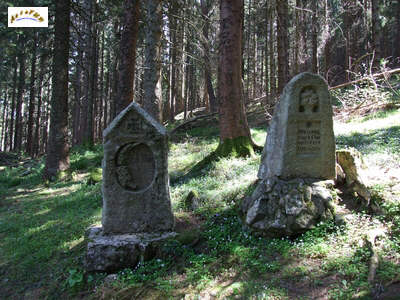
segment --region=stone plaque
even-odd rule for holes
[[[335,143],[333,130],[332,109],[328,87],[323,78],[318,75],[307,73],[303,73],[294,77],[286,86],[276,107],[268,132],[258,176],[261,179],[277,176],[284,179],[300,177],[307,178],[334,179],[335,175]]]
[[[300,156],[309,154],[310,155],[319,155],[321,152],[321,121],[298,121],[296,139],[296,154]]]
[[[168,159],[167,155],[168,151],[167,130],[135,103],[132,103],[116,117],[103,134],[104,149],[103,168],[103,211],[102,222],[104,234],[124,234],[166,232],[172,230],[174,223],[169,194]]]
[[[155,171],[155,161],[151,148],[145,144],[141,143],[137,144],[133,143],[134,144],[128,144],[122,147],[121,148],[117,155],[116,168],[116,174],[118,182],[122,187],[128,190],[138,192],[143,191],[150,186],[154,179]]]

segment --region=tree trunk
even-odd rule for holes
[[[28,131],[26,148],[26,152],[31,156],[33,156],[33,133],[34,115],[35,105],[34,101],[35,95],[35,79],[36,63],[37,57],[36,59],[37,41],[37,33],[35,33],[33,42],[32,57],[31,65],[30,86],[29,108],[28,119]]]
[[[74,89],[75,93],[74,97],[73,112],[73,119],[72,144],[73,146],[81,144],[82,140],[81,132],[80,128],[82,125],[81,113],[82,83],[81,85],[82,77],[82,65],[84,61],[82,47],[83,49],[83,43],[82,38],[79,38],[78,43],[78,60],[76,66],[75,72]]]
[[[56,1],[55,20],[54,57],[53,60],[53,89],[51,103],[50,130],[44,175],[46,179],[52,180],[57,176],[59,171],[64,171],[69,168],[68,122],[68,68],[69,46],[70,5],[70,0],[65,1]]]
[[[104,56],[105,38],[104,27],[102,30],[101,48],[100,55],[100,90],[98,102],[99,104],[99,109],[97,126],[96,138],[98,141],[102,141],[102,134],[103,128],[102,126],[103,122],[102,122],[105,117],[104,113],[106,112],[105,106],[107,105],[107,99],[104,95]]]
[[[170,110],[169,119],[170,123],[174,122],[174,120],[176,109],[175,105],[176,101],[176,75],[177,65],[176,61],[177,55],[176,47],[177,47],[176,43],[177,39],[177,19],[175,15],[177,13],[176,8],[176,2],[172,0],[171,6],[168,12],[169,28],[170,35],[169,52],[170,63],[169,82],[170,86],[169,87],[169,112]]]
[[[396,34],[395,36],[399,37],[400,35],[400,1],[397,1],[397,8],[396,25],[396,31],[395,29]],[[400,63],[400,38],[397,38],[397,40],[394,48],[396,49],[397,57],[397,64],[399,67]]]
[[[18,58],[19,60],[19,72],[18,89],[17,96],[16,111],[15,122],[14,145],[14,150],[18,152],[22,150],[22,128],[23,130],[22,122],[23,124],[22,115],[22,109],[23,97],[25,81],[25,52],[20,53]],[[24,42],[20,45],[23,50],[24,46]]]
[[[374,63],[375,67],[379,67],[379,63],[381,56],[380,34],[379,17],[379,1],[377,0],[371,0],[371,16],[372,26],[371,30],[372,36],[372,41],[373,49],[375,52],[375,56]]]
[[[312,8],[313,12],[312,19],[312,72],[317,74],[318,72],[318,33],[317,29],[318,23],[318,1],[312,1]]]
[[[118,95],[116,98],[116,114],[118,114],[133,101],[134,92],[133,88],[135,71],[136,55],[136,44],[138,36],[139,14],[139,0],[124,0],[124,11],[122,34],[120,44],[120,55],[119,74]]]
[[[88,59],[86,67],[87,69],[87,88],[85,108],[85,112],[83,116],[83,122],[86,123],[84,132],[83,133],[84,139],[83,143],[91,147],[93,146],[94,142],[94,123],[93,119],[94,115],[94,105],[96,101],[96,94],[97,86],[96,88],[97,70],[97,42],[96,44],[97,36],[97,29],[95,25],[96,5],[93,0],[88,0],[88,13],[89,15],[87,35],[88,34],[86,47],[88,47],[87,52]]]
[[[10,130],[8,137],[8,143],[9,147],[8,149],[9,151],[13,151],[14,147],[13,148],[14,128],[14,120],[16,101],[17,80],[17,72],[18,68],[17,63],[17,57],[15,57],[14,60],[14,66],[13,81],[12,92],[11,107],[10,118],[10,122],[9,126]]]
[[[210,10],[210,1],[206,0],[201,0],[201,6],[203,22],[204,22],[203,29],[203,34],[204,64],[204,78],[207,91],[208,95],[208,98],[210,106],[210,112],[218,112],[218,105],[217,100],[215,96],[214,89],[212,85],[211,72],[210,54],[209,39],[209,31],[210,23],[208,15]]]
[[[270,17],[269,22],[270,26],[269,37],[269,57],[270,79],[269,81],[270,87],[269,101],[268,99],[269,104],[273,105],[275,101],[274,100],[276,96],[277,93],[276,88],[277,90],[276,83],[277,83],[276,76],[275,52],[275,50],[274,44],[275,46],[274,22],[275,18],[273,6],[271,4],[270,11]]]
[[[146,3],[147,15],[146,13],[147,19],[145,30],[146,30],[145,53],[145,59],[144,82],[143,81],[144,89],[144,109],[159,122],[162,123],[162,100],[161,77],[161,45],[162,23],[162,0],[148,0]]]
[[[48,142],[49,124],[50,104],[51,90],[52,82],[51,84],[49,83],[47,87],[46,99],[44,107],[44,124],[42,130],[42,139],[41,141],[39,153],[46,153],[47,151]]]
[[[40,58],[39,69],[39,82],[38,91],[37,95],[38,99],[37,114],[35,127],[35,131],[33,143],[33,155],[36,156],[39,154],[39,150],[40,128],[41,121],[42,101],[42,96],[43,83],[45,67],[47,62],[47,53]]]
[[[288,34],[288,0],[276,0],[277,22],[277,35],[278,69],[278,93],[281,93],[288,80],[289,76],[288,62],[289,60],[288,55],[289,51]]]
[[[4,91],[4,101],[2,119],[2,129],[0,143],[0,151],[6,151],[6,134],[5,129],[7,128],[8,114],[8,85],[7,85]]]
[[[106,55],[106,63],[107,69],[105,77],[105,90],[104,94],[105,96],[104,105],[104,109],[103,130],[107,127],[109,123],[108,119],[109,109],[109,105],[111,97],[110,88],[111,83],[110,76],[111,71],[110,69],[111,63],[111,59],[110,52],[111,51],[107,50]],[[101,134],[100,139],[102,136],[102,131]]]
[[[264,90],[266,95],[268,96],[270,92],[270,87],[269,68],[269,51],[268,44],[271,42],[268,37],[268,31],[272,29],[270,27],[269,29],[270,17],[270,8],[268,2],[266,2],[265,5],[265,33],[264,57],[265,73],[265,88]]]
[[[120,61],[120,54],[118,50],[114,55],[114,60],[112,70],[113,70],[112,75],[112,83],[110,83],[111,91],[111,96],[112,102],[110,106],[110,122],[114,119],[117,114],[117,108],[118,96],[119,98],[118,92],[119,76],[118,72]],[[114,25],[115,40],[119,42],[119,43],[122,41],[118,41],[119,31],[120,33],[118,21]]]
[[[217,155],[222,156],[227,156],[231,154],[242,156],[253,155],[253,146],[245,112],[243,97],[242,74],[242,33],[243,11],[243,0],[220,0],[220,48],[218,78],[218,96],[220,100],[219,120],[220,128],[220,143],[216,151]]]

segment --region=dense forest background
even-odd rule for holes
[[[220,2],[210,0],[183,0],[165,1],[79,0],[67,1],[58,11],[66,11],[69,24],[66,35],[55,34],[56,5],[50,1],[4,1],[1,7],[2,20],[6,20],[7,6],[49,6],[49,28],[9,28],[3,23],[0,27],[1,46],[0,83],[0,150],[5,151],[25,152],[31,156],[46,154],[48,143],[52,94],[59,93],[62,87],[55,85],[52,66],[68,56],[68,81],[66,105],[56,109],[68,118],[67,128],[70,146],[101,142],[103,130],[123,107],[120,85],[128,74],[134,82],[134,95],[128,97],[128,101],[134,100],[150,110],[145,99],[157,99],[158,117],[164,124],[191,117],[194,110],[201,108],[212,113],[218,110],[217,78],[220,43]],[[321,1],[299,0],[265,1],[245,0],[243,12],[242,65],[243,99],[246,105],[259,101],[271,110],[288,79],[300,72],[311,71],[322,75],[331,87],[400,66],[400,0],[325,0]],[[69,45],[61,52],[59,47],[69,34]]]

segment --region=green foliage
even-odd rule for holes
[[[398,142],[398,138],[400,135],[400,126],[393,126],[388,128],[382,129],[373,130],[367,134],[363,133],[359,133],[355,132],[350,135],[341,135],[336,138],[336,141],[339,147],[353,147],[355,148],[364,154],[375,153],[383,153],[389,151],[396,155],[400,155],[400,143]]]
[[[169,171],[177,180],[169,187],[173,209],[177,213],[184,210],[184,201],[189,191],[196,191],[200,206],[193,212],[181,212],[200,222],[200,228],[187,230],[163,244],[158,257],[149,261],[141,261],[137,268],[121,271],[113,285],[102,286],[105,275],[87,274],[82,268],[81,262],[86,250],[84,239],[85,230],[91,225],[101,221],[101,194],[100,187],[102,150],[100,146],[93,149],[82,148],[74,149],[71,155],[71,177],[67,180],[55,182],[46,187],[41,184],[42,163],[37,163],[29,167],[5,168],[0,171],[0,245],[1,249],[0,264],[6,268],[7,285],[21,291],[39,283],[45,292],[42,298],[71,297],[96,290],[94,297],[100,297],[101,293],[110,289],[116,294],[137,289],[141,291],[145,289],[156,290],[162,298],[183,298],[185,293],[195,296],[211,289],[217,298],[235,297],[269,299],[289,299],[293,296],[289,287],[302,291],[301,287],[328,288],[330,299],[347,299],[355,295],[370,295],[367,281],[370,250],[360,242],[360,238],[379,221],[367,215],[356,215],[343,227],[338,227],[332,222],[319,224],[313,229],[295,239],[271,239],[258,236],[247,231],[237,213],[242,198],[252,193],[260,159],[259,154],[245,158],[228,157],[213,161],[195,177],[184,179],[179,176],[217,147],[218,136],[207,136],[210,129],[196,130],[172,145],[169,157]],[[400,251],[400,206],[398,201],[386,201],[383,196],[390,185],[382,184],[374,187],[373,198],[385,212],[380,221],[390,229],[390,236],[382,241],[381,256],[397,258]],[[396,126],[389,126],[384,129],[375,129],[365,134],[359,133],[358,141],[351,141],[354,136],[340,135],[339,140],[342,146],[354,145],[359,147],[365,152],[379,152],[385,143],[397,154],[395,140],[399,133]],[[389,281],[400,273],[399,265],[394,258],[381,263],[377,271],[377,280],[384,283]],[[265,130],[259,129],[251,131],[261,141],[265,140]],[[383,120],[397,116],[390,113]],[[385,134],[379,134],[375,130],[386,130]],[[361,123],[365,124],[375,120],[371,119]],[[5,287],[0,281],[0,291]],[[335,284],[328,280],[335,277]],[[382,141],[376,136],[382,136]]]
[[[91,148],[81,146],[73,149],[70,154],[70,172],[76,171],[80,171],[87,170],[91,168],[101,168],[101,163],[103,156],[102,145],[97,145]]]
[[[67,279],[67,283],[70,288],[77,288],[83,284],[84,282],[84,275],[83,271],[75,269],[70,269],[69,272],[69,276]]]

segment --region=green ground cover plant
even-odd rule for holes
[[[400,278],[400,186],[396,179],[383,177],[374,186],[374,194],[384,213],[378,216],[363,212],[348,211],[345,225],[339,226],[332,222],[318,225],[314,229],[295,239],[270,239],[253,235],[243,228],[238,212],[239,202],[253,191],[260,160],[260,154],[245,158],[223,158],[210,164],[194,177],[184,177],[189,170],[218,146],[218,128],[194,128],[170,142],[169,169],[171,180],[170,192],[173,210],[177,220],[178,237],[165,243],[158,257],[141,263],[134,269],[125,269],[113,275],[85,273],[82,263],[86,247],[84,236],[87,227],[101,222],[101,169],[102,149],[99,145],[92,149],[74,149],[71,156],[71,168],[64,178],[52,183],[42,183],[43,161],[24,162],[14,167],[2,167],[0,174],[0,294],[7,298],[46,299],[60,298],[123,299],[139,298],[144,299],[197,299],[201,297],[256,299],[314,299],[319,296],[331,299],[371,299],[379,293],[387,292]],[[400,114],[399,110],[335,125],[338,147],[355,147],[362,153],[366,162],[375,172],[398,167],[400,159],[398,118]],[[383,233],[376,241],[380,262],[374,284],[367,282],[371,252],[364,240],[365,235],[379,227]],[[260,145],[265,143],[266,129],[252,128],[253,139]],[[188,209],[184,200],[193,191],[200,205]],[[340,207],[343,196],[338,190],[336,198]]]

